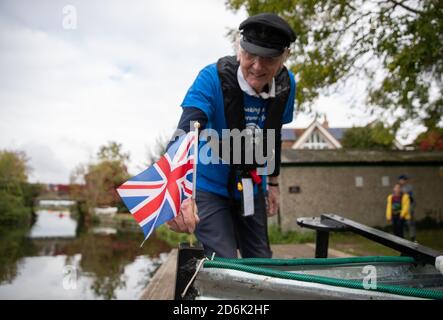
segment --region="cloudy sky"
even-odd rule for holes
[[[47,0],[31,1],[12,0],[0,2],[0,149],[24,150],[29,158],[29,164],[33,169],[31,181],[67,183],[71,172],[78,164],[92,161],[99,147],[109,141],[118,141],[131,156],[131,173],[137,173],[146,161],[148,149],[160,134],[166,136],[172,132],[180,116],[180,103],[199,70],[224,55],[233,54],[232,46],[226,36],[228,28],[235,28],[247,17],[244,11],[234,13],[225,9],[224,0],[112,1],[68,1]],[[326,113],[331,126],[348,126],[368,123],[368,117],[356,109],[351,110],[346,95],[323,96],[316,104],[316,110]],[[312,120],[308,115],[298,114],[291,126],[304,126]]]

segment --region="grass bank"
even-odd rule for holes
[[[330,239],[330,247],[350,254],[359,256],[364,255],[398,255],[398,252],[369,240],[361,236],[346,232],[343,233],[332,233]],[[417,230],[417,242],[420,244],[443,252],[443,227],[438,229],[429,229]]]

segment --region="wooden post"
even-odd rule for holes
[[[198,152],[198,148],[199,136],[198,131],[200,127],[200,123],[196,120],[194,123],[194,140],[194,152],[193,173],[193,186],[191,199],[192,201],[192,211],[195,217],[196,214],[197,216],[196,209],[196,205],[195,201],[196,197],[196,180],[197,174]],[[192,234],[190,234],[189,237],[189,246],[192,247]]]

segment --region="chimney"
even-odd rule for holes
[[[323,123],[322,126],[327,129],[329,128],[329,124],[326,115]]]

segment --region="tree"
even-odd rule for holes
[[[121,201],[115,189],[129,178],[126,166],[116,161],[109,161],[105,160],[95,164],[90,164],[88,167],[88,171],[85,176],[86,187],[86,191],[88,195],[89,204],[96,206],[117,206]]]
[[[98,153],[97,154],[98,159],[101,161],[107,161],[123,163],[123,164],[129,161],[129,153],[123,153],[121,144],[111,141],[106,145],[101,146]]]
[[[443,129],[441,128],[434,128],[420,134],[416,139],[414,143],[419,149],[419,150],[426,151],[439,150],[443,150]]]
[[[387,127],[386,129],[382,122],[378,122],[374,125],[368,125],[364,127],[354,127],[346,131],[343,136],[342,141],[343,148],[358,149],[380,149],[389,150],[393,148],[394,146],[395,135]]]
[[[23,223],[27,221],[30,217],[31,212],[29,208],[25,206],[23,197],[15,193],[8,192],[7,190],[0,190],[0,225],[14,225]]]
[[[23,152],[15,151],[0,151],[0,224],[15,224],[25,222],[30,216],[30,208],[25,205],[31,201],[27,198],[28,192],[28,188],[24,188],[27,182],[27,178],[29,170],[26,156]]]
[[[99,206],[116,206],[123,211],[127,211],[115,189],[129,178],[127,166],[129,159],[129,154],[122,152],[122,145],[115,142],[109,142],[107,145],[101,146],[97,154],[97,161],[86,165],[79,165],[71,175],[71,184],[73,187],[73,191],[75,198],[85,200],[88,207],[91,208]],[[84,187],[80,186],[84,183]]]
[[[0,179],[1,183],[6,184],[4,183],[13,184],[18,184],[26,182],[28,177],[28,173],[30,169],[27,165],[28,160],[24,152],[14,151],[0,150]]]
[[[367,105],[370,111],[385,110],[384,117],[390,115],[396,119],[395,130],[407,119],[415,120],[429,128],[429,123],[442,125],[443,105],[443,31],[443,0],[376,0],[372,1],[356,0],[227,0],[227,7],[235,11],[244,6],[250,15],[262,12],[275,12],[286,19],[298,35],[292,57],[291,70],[298,75],[298,88],[296,97],[299,106],[310,109],[312,103],[324,89],[336,89],[344,86],[357,77],[367,81]]]
[[[154,146],[149,149],[148,150],[148,165],[152,165],[160,159],[160,157],[164,155],[169,142],[170,142],[170,139],[165,136],[160,135],[156,138]]]

